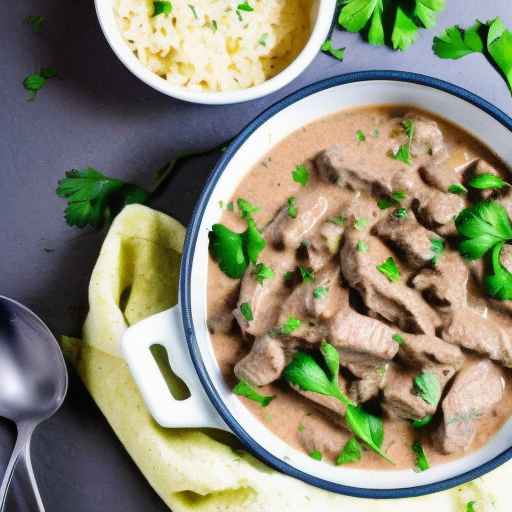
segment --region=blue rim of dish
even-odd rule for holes
[[[439,79],[423,75],[400,71],[381,70],[350,73],[326,79],[300,89],[274,104],[258,116],[243,129],[224,153],[211,174],[196,205],[187,232],[181,266],[180,277],[180,301],[185,335],[193,363],[206,394],[225,422],[239,438],[250,452],[276,470],[328,491],[355,497],[378,499],[391,499],[420,496],[445,490],[472,480],[494,469],[512,458],[512,447],[503,452],[480,466],[462,474],[442,481],[414,487],[391,489],[371,489],[343,485],[319,478],[299,470],[273,455],[250,436],[232,415],[215,388],[204,365],[194,331],[191,308],[191,272],[194,250],[205,209],[213,190],[231,158],[253,132],[275,114],[292,104],[317,92],[337,86],[355,82],[380,80],[405,82],[427,86],[451,94],[472,104],[485,112],[502,124],[512,132],[512,118],[482,98],[460,87]]]

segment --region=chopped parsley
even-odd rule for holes
[[[309,457],[310,457],[315,460],[320,461],[322,460],[322,456],[321,452],[317,450],[313,450],[308,453]]]
[[[427,403],[433,406],[437,406],[438,403],[441,396],[441,387],[438,376],[433,373],[426,371],[424,371],[414,378],[414,387],[419,396]]]
[[[218,29],[218,25],[216,20],[212,20],[211,23],[211,27],[213,32],[217,32]]]
[[[307,167],[301,164],[302,165],[297,165],[292,173],[293,180],[298,183],[302,186],[306,186],[309,182],[310,178],[310,173]]]
[[[48,79],[53,78],[57,76],[57,69],[50,67],[41,68],[40,73],[34,73],[27,76],[23,81],[23,85],[26,90],[30,92],[28,99],[29,101],[34,100],[38,92],[45,86]]]
[[[366,228],[368,224],[368,220],[365,218],[361,218],[356,218],[354,222],[354,228],[358,230],[358,231],[362,231]]]
[[[308,268],[301,266],[299,266],[299,271],[302,278],[303,282],[313,282],[315,278],[313,269],[312,268]]]
[[[342,215],[338,215],[334,217],[330,219],[329,218],[329,222],[338,226],[343,226],[346,222],[346,217]]]
[[[417,441],[412,444],[412,450],[416,456],[416,466],[417,470],[421,472],[426,470],[430,468],[430,466],[427,458],[423,448],[420,442]]]
[[[267,33],[263,33],[258,40],[258,44],[265,47],[267,43],[267,41],[269,34]]]
[[[408,213],[407,214],[407,209],[403,207],[399,207],[401,208],[397,208],[393,213],[393,216],[398,219],[403,219],[407,217]]]
[[[402,123],[402,127],[403,127],[406,133],[408,138],[408,142],[399,146],[397,152],[392,154],[392,158],[403,162],[410,166],[412,162],[411,151],[410,153],[413,138],[414,136],[415,126],[413,121],[409,119],[405,119]]]
[[[170,1],[154,1],[153,4],[153,17],[157,16],[161,14],[168,15],[172,12],[173,7]]]
[[[399,345],[404,345],[406,342],[404,338],[398,333],[395,333],[392,337],[393,340]]]
[[[428,415],[424,417],[424,418],[416,420],[412,420],[411,422],[411,426],[416,429],[424,428],[425,427],[429,425],[433,420],[433,416],[432,415]]]
[[[386,276],[387,279],[391,282],[395,282],[399,281],[400,277],[400,271],[395,262],[393,257],[388,257],[386,261],[379,265],[377,265],[377,270]]]
[[[349,439],[337,457],[335,461],[335,465],[341,465],[358,461],[361,459],[362,453],[362,448],[356,437],[351,437],[353,438]]]
[[[328,292],[328,287],[318,287],[313,290],[313,295],[314,299],[321,299],[326,297]]]
[[[287,199],[287,212],[289,217],[294,219],[296,218],[298,213],[298,209],[296,203],[297,203],[296,198],[292,196]]]
[[[65,218],[68,225],[82,228],[88,225],[94,228],[98,228],[120,211],[124,205],[135,203],[143,204],[149,199],[149,194],[138,186],[105,176],[100,172],[92,168],[74,169],[67,172],[64,178],[59,181],[56,192],[58,196],[67,200],[67,206],[65,210]]]
[[[391,192],[391,196],[388,196],[378,199],[377,204],[379,208],[383,210],[395,206],[399,205],[400,201],[406,198],[406,193],[402,191]]]
[[[465,194],[469,191],[467,189],[464,185],[457,183],[453,183],[455,184],[451,184],[448,188],[448,192],[454,194],[460,195]]]
[[[431,248],[432,252],[434,255],[432,259],[432,263],[435,267],[437,264],[439,259],[443,253],[445,249],[445,242],[443,239],[439,238],[440,239],[433,239],[431,242]]]
[[[199,19],[195,6],[191,4],[188,4],[188,6],[192,13],[193,17],[197,20]]]
[[[339,61],[343,61],[345,52],[345,48],[335,48],[333,45],[332,41],[329,37],[322,45],[321,47],[321,51],[326,54],[334,58]]]
[[[492,190],[499,190],[510,185],[504,180],[499,176],[489,173],[483,173],[475,176],[468,182],[469,186],[476,189],[485,190],[491,189]]]
[[[363,241],[364,240],[359,240],[356,245],[356,250],[359,252],[364,253],[368,252],[369,247],[368,246],[367,242]]]
[[[466,505],[466,512],[476,512],[475,505],[476,505],[476,501],[469,501]]]
[[[284,335],[288,335],[292,333],[298,329],[301,325],[301,320],[297,318],[292,315],[289,315],[285,323],[280,327],[280,332]]]
[[[253,12],[254,10],[254,9],[247,1],[243,1],[245,2],[238,4],[237,9],[237,10],[242,11],[249,12]]]
[[[366,137],[363,131],[362,130],[358,130],[356,133],[356,138],[357,140],[363,142],[361,141],[366,141]]]
[[[263,263],[262,264],[261,262],[256,265],[254,274],[257,282],[260,284],[263,284],[264,280],[273,278],[275,274],[271,268]]]
[[[270,403],[275,397],[271,396],[262,395],[256,390],[248,383],[244,380],[240,380],[237,384],[233,389],[233,393],[239,396],[242,396],[258,403],[263,407],[267,407]]]
[[[240,305],[240,311],[243,316],[245,320],[249,322],[253,320],[254,318],[251,306],[249,303],[245,302]]]
[[[27,16],[23,19],[25,23],[31,26],[32,30],[36,33],[41,32],[43,25],[45,22],[45,18],[42,16]]]
[[[238,208],[240,212],[240,216],[245,219],[251,218],[253,213],[260,211],[260,208],[254,205],[248,201],[242,198],[238,198],[237,203]]]
[[[437,23],[437,14],[445,8],[445,0],[416,0],[410,9],[404,10],[394,2],[384,2],[380,0],[344,0],[341,4],[341,9],[338,20],[339,25],[350,32],[361,32],[370,44],[380,46],[390,40],[394,50],[406,50],[416,40],[420,27],[431,28]]]
[[[498,243],[500,244],[495,245],[492,251],[492,268],[493,274],[485,277],[485,285],[487,293],[492,297],[498,300],[512,300],[512,273],[507,270],[500,261],[501,252],[504,246],[504,242]]]

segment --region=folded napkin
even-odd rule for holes
[[[242,450],[234,438],[223,432],[195,429],[168,429],[160,427],[149,414],[119,350],[121,336],[129,326],[146,317],[176,304],[180,258],[185,232],[184,227],[172,218],[143,206],[132,205],[126,207],[115,219],[105,240],[91,278],[89,293],[90,310],[83,331],[83,340],[63,337],[63,351],[75,368],[114,431],[149,483],[173,512],[311,512],[338,510],[353,512],[465,512],[467,503],[475,500],[477,512],[510,510],[511,500],[507,482],[512,474],[512,464],[505,465],[487,476],[450,491],[413,499],[378,501],[345,497],[320,490],[270,469]],[[179,386],[170,372],[166,377],[170,385]]]

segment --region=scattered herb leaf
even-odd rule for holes
[[[233,393],[239,396],[242,396],[258,403],[263,407],[267,407],[270,403],[275,397],[274,396],[262,395],[249,384],[244,380],[240,380],[237,384],[233,389]]]
[[[359,252],[364,253],[368,252],[369,246],[368,248],[368,244],[364,241],[363,240],[359,240],[356,245],[356,250]]]
[[[263,284],[264,280],[273,278],[275,274],[271,268],[263,263],[262,264],[261,262],[256,265],[255,270],[255,276],[256,280],[259,284]]]
[[[322,52],[334,58],[339,61],[343,61],[345,52],[345,48],[334,48],[332,42],[333,41],[329,38],[322,44],[321,49]]]
[[[286,335],[288,335],[292,333],[298,329],[302,323],[300,319],[297,318],[292,315],[289,315],[285,323],[281,326],[280,330],[281,334]]]
[[[257,207],[248,201],[242,198],[238,198],[237,201],[237,205],[240,212],[240,216],[245,219],[251,218],[253,213],[260,211],[260,208]]]
[[[269,34],[267,33],[263,33],[258,40],[258,44],[265,47],[267,43],[267,41]]]
[[[240,311],[245,319],[245,320],[249,322],[253,320],[254,318],[251,306],[249,303],[245,302],[240,305]]]
[[[391,282],[395,282],[399,281],[400,277],[400,271],[397,266],[395,261],[394,261],[393,257],[388,257],[386,261],[381,264],[377,266],[378,271],[385,275],[387,279]]]
[[[354,224],[354,228],[360,231],[364,230],[367,226],[368,224],[368,220],[365,218],[361,218],[363,217],[355,219]]]
[[[302,186],[306,186],[309,182],[310,178],[310,173],[307,167],[301,164],[302,165],[297,165],[292,173],[293,180],[298,183]]]
[[[195,6],[191,4],[188,4],[188,6],[192,13],[193,17],[197,20],[199,19]]]
[[[467,189],[464,185],[457,183],[453,183],[455,184],[451,184],[448,188],[448,192],[454,194],[460,195],[465,194],[469,191]]]
[[[153,17],[157,16],[161,14],[168,15],[172,12],[172,5],[170,1],[154,1],[153,4],[154,9],[153,12]]]
[[[321,299],[327,296],[328,290],[328,288],[326,287],[318,287],[313,290],[313,295],[314,299]]]
[[[488,294],[494,298],[501,301],[508,300],[512,300],[512,273],[505,268],[501,262],[500,258],[501,252],[504,246],[504,242],[502,242],[495,245],[492,251],[492,263],[493,275],[486,276],[485,281],[485,286]]]
[[[401,208],[397,208],[393,213],[393,216],[397,219],[403,219],[407,217],[408,213],[407,214],[407,209],[403,207],[399,207]]]
[[[363,142],[361,141],[366,141],[366,137],[363,131],[362,130],[358,130],[356,133],[356,138],[357,140]]]
[[[341,465],[358,461],[361,459],[362,453],[362,448],[358,441],[356,437],[351,437],[353,438],[349,439],[337,457],[335,461],[335,465]]]
[[[420,471],[424,471],[430,468],[430,466],[427,458],[423,448],[420,442],[416,441],[412,446],[412,449],[416,456],[416,468]]]
[[[420,397],[427,403],[433,406],[437,406],[438,403],[441,396],[441,387],[438,376],[433,373],[426,371],[424,371],[414,378],[414,386]]]
[[[398,345],[404,345],[406,342],[404,338],[398,333],[397,333],[393,335],[392,338]]]
[[[476,189],[485,190],[489,189],[494,190],[498,190],[503,188],[509,185],[504,179],[499,176],[489,173],[483,173],[473,177],[469,182],[469,186]]]
[[[289,217],[294,219],[297,217],[298,211],[296,198],[292,196],[287,199],[287,212]]]
[[[439,238],[440,239],[433,239],[431,242],[431,248],[432,252],[434,255],[431,261],[434,266],[436,266],[439,260],[445,249],[445,242],[443,239]]]
[[[415,129],[415,125],[413,121],[409,119],[405,119],[402,123],[402,125],[406,133],[408,138],[408,142],[399,146],[397,153],[392,154],[392,157],[396,160],[402,161],[408,165],[412,164],[411,152],[410,152]]]
[[[33,31],[33,32],[38,33],[42,31],[43,25],[45,22],[45,18],[42,16],[26,16],[24,20],[25,23],[30,25]]]
[[[314,450],[308,453],[309,457],[310,457],[315,460],[320,461],[322,460],[322,456],[321,452],[317,450]]]
[[[315,277],[314,272],[312,268],[308,268],[301,266],[299,266],[299,271],[302,278],[303,282],[313,282]]]
[[[416,420],[411,421],[411,425],[413,428],[418,429],[423,428],[428,425],[433,421],[433,416],[429,415],[428,415],[424,417],[424,418]]]
[[[334,217],[330,219],[329,218],[329,222],[338,226],[343,226],[346,222],[346,217],[342,215],[338,215]]]

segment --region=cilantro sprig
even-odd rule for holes
[[[339,366],[339,354],[335,347],[324,341],[321,345],[321,351],[328,373],[320,365],[312,355],[302,352],[297,352],[292,360],[285,369],[283,373],[284,379],[304,391],[317,393],[335,398],[346,406],[345,420],[349,429],[373,450],[389,462],[393,463],[381,449],[384,436],[384,432],[382,419],[371,414],[355,404],[341,391],[338,384]]]
[[[274,396],[264,395],[261,394],[248,383],[244,380],[240,380],[237,384],[233,389],[233,393],[239,396],[242,396],[258,403],[263,407],[267,407],[275,397]]]
[[[417,40],[419,28],[431,28],[437,23],[437,15],[445,8],[445,0],[413,0],[409,2],[390,2],[383,0],[341,0],[341,9],[338,20],[339,25],[350,32],[362,32],[370,44],[380,46],[388,43],[396,50],[406,50]]]
[[[96,229],[110,219],[125,205],[135,203],[145,203],[150,195],[138,186],[105,176],[100,172],[92,168],[85,169],[74,169],[66,173],[65,177],[58,182],[57,195],[67,200],[68,204],[65,213],[65,219],[70,226],[76,226],[82,228],[88,225]]]

